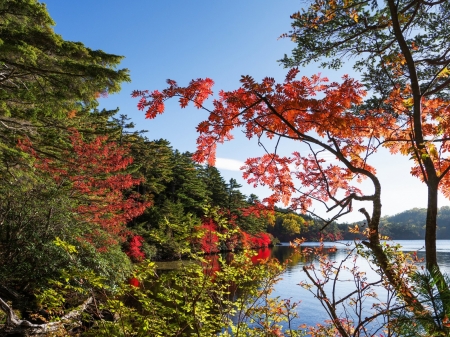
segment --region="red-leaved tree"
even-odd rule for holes
[[[327,79],[319,76],[297,78],[298,70],[294,68],[289,71],[283,83],[278,83],[272,78],[265,78],[259,83],[249,76],[242,76],[241,87],[233,91],[220,91],[211,108],[204,107],[204,102],[212,93],[213,80],[207,79],[196,79],[186,87],[179,87],[175,81],[168,80],[169,87],[161,91],[135,91],[132,95],[140,98],[138,109],[146,111],[146,118],[154,118],[164,111],[164,101],[178,96],[181,107],[186,107],[190,101],[197,107],[208,111],[208,119],[198,125],[198,146],[193,158],[200,162],[214,163],[216,145],[232,139],[232,130],[242,128],[249,139],[256,138],[259,143],[270,140],[275,144],[272,151],[265,145],[266,155],[247,159],[244,169],[244,176],[251,185],[267,185],[274,193],[263,201],[271,207],[279,202],[290,205],[292,210],[308,211],[315,201],[323,205],[332,216],[331,221],[351,211],[354,200],[371,203],[371,214],[364,208],[360,209],[366,218],[368,227],[368,241],[364,242],[372,251],[376,261],[388,280],[412,310],[419,314],[424,309],[384,252],[380,243],[379,224],[381,213],[381,185],[374,168],[369,163],[370,156],[381,146],[389,147],[394,152],[409,146],[407,141],[413,122],[406,109],[398,109],[399,119],[396,114],[386,112],[381,108],[367,111],[359,107],[366,93],[361,84],[345,75],[341,83],[329,83]],[[438,121],[435,116],[439,107],[438,101],[424,101],[424,113],[431,133]],[[298,144],[298,150],[285,157],[277,152],[280,139],[285,139]],[[440,167],[441,172],[447,172],[450,165],[442,154],[436,153],[435,165]],[[396,102],[404,104],[404,92],[396,90],[389,97],[390,105]],[[374,192],[363,193],[357,185],[363,179],[369,179]],[[328,163],[321,154],[330,153],[336,160]],[[420,170],[420,153],[415,162]]]
[[[76,130],[71,130],[69,138],[71,147],[63,151],[58,159],[48,157],[35,150],[31,142],[24,140],[19,143],[20,148],[35,158],[35,167],[51,175],[56,182],[72,190],[72,198],[76,201],[74,211],[79,221],[90,224],[90,231],[84,234],[81,239],[91,243],[100,251],[107,250],[108,246],[123,242],[127,237],[126,223],[144,212],[146,208],[150,206],[150,202],[144,201],[138,193],[132,192],[132,188],[140,184],[142,179],[135,178],[126,171],[133,160],[129,155],[129,147],[108,140],[108,136],[97,136],[91,141],[85,141],[80,133]]]

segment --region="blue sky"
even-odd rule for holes
[[[105,0],[101,1],[83,0],[48,0],[42,2],[46,3],[49,13],[56,23],[55,31],[67,40],[78,41],[93,49],[100,49],[106,52],[126,56],[120,67],[130,69],[132,82],[124,84],[120,93],[101,100],[101,107],[111,109],[119,107],[121,114],[125,114],[132,118],[138,129],[150,130],[146,135],[150,139],[164,138],[170,141],[174,149],[194,152],[197,134],[195,128],[199,122],[206,118],[206,114],[193,108],[181,110],[175,100],[168,104],[165,113],[154,120],[145,120],[144,113],[136,109],[137,100],[130,97],[131,91],[137,89],[163,89],[167,78],[176,80],[180,85],[186,85],[191,79],[209,77],[216,82],[215,88],[227,90],[237,89],[241,75],[251,75],[258,81],[267,75],[281,81],[287,71],[276,62],[295,47],[289,39],[277,39],[290,29],[290,15],[305,5],[305,1],[283,0],[272,1],[250,0],[241,1],[183,0],[160,1],[152,0]],[[409,174],[409,161],[406,157],[392,156],[382,151],[374,158],[373,165],[377,167],[382,186],[383,215],[391,215],[415,207],[426,207],[426,187]],[[263,198],[269,191],[262,189],[255,190],[244,182],[238,169],[246,158],[256,156],[263,153],[254,139],[250,141],[238,133],[235,141],[219,146],[217,166],[226,180],[236,178],[243,186],[242,191],[247,195],[254,193]],[[338,80],[345,72],[357,78],[349,66],[338,72],[321,69],[311,64],[299,74],[309,76],[319,72],[333,80]],[[348,222],[360,220],[361,216],[356,210],[364,205],[355,205],[353,213],[341,219]],[[441,195],[439,206],[450,205]],[[290,144],[285,144],[286,151],[298,150]],[[316,212],[327,217],[317,206]]]

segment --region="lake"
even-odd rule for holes
[[[256,255],[251,258],[254,263],[258,263],[258,259],[275,258],[281,262],[288,260],[285,270],[282,275],[282,279],[277,283],[271,296],[283,299],[288,299],[292,302],[301,302],[297,309],[299,317],[294,319],[291,325],[294,329],[304,324],[308,326],[314,326],[318,323],[324,324],[329,317],[318,299],[310,292],[299,285],[300,282],[309,281],[303,269],[304,265],[318,264],[314,254],[305,254],[303,250],[318,247],[319,243],[302,243],[301,248],[302,252],[294,254],[294,249],[287,244],[255,251]],[[350,247],[354,247],[354,241],[345,241],[343,242],[325,242],[324,246],[330,260],[339,262],[346,258]],[[450,274],[450,240],[437,240],[437,252],[438,262],[443,273]],[[347,271],[340,272],[335,294],[337,300],[347,295],[355,289],[355,283],[352,275]],[[354,263],[351,259],[346,261],[344,265],[356,268],[368,279],[364,282],[372,282],[381,278],[371,267],[367,260],[360,257]],[[378,299],[371,297],[364,298],[364,307],[361,311],[361,318],[369,317],[373,314],[372,305],[380,302],[385,302],[388,293],[383,287],[379,287],[375,290],[378,295]],[[404,252],[416,252],[419,258],[425,258],[424,241],[416,240],[400,240],[386,243],[391,244],[399,244]],[[170,262],[158,262],[159,273],[168,273],[179,268],[183,265],[196,262],[188,261],[174,261]],[[208,272],[221,269],[216,255],[207,256],[209,263],[207,268]],[[368,328],[383,326],[382,319],[386,316],[380,316],[377,321],[372,322]],[[332,293],[330,284],[324,287],[328,296]],[[235,288],[235,296],[239,296],[239,289]],[[354,318],[353,314],[349,312],[348,317]],[[339,318],[344,316],[341,309]],[[231,258],[232,254],[226,258]],[[317,289],[313,286],[312,290]],[[233,320],[238,319],[234,316]],[[351,309],[355,307],[346,307]]]
[[[304,256],[298,254],[293,256],[282,276],[282,280],[276,285],[275,289],[274,296],[278,296],[282,299],[291,299],[291,301],[301,301],[298,312],[300,317],[294,321],[294,325],[298,326],[304,323],[308,325],[314,325],[319,322],[322,323],[329,318],[325,310],[317,299],[308,291],[298,284],[303,281],[308,281],[305,273],[303,270],[303,266],[314,261],[312,257]],[[450,274],[450,240],[437,240],[437,247],[438,261],[441,268],[442,272]],[[329,258],[333,261],[340,261],[346,257],[348,248],[345,244],[353,244],[345,241],[340,243],[330,242],[324,243],[324,246],[330,248],[334,246],[338,249],[328,254]],[[416,251],[419,257],[425,257],[424,245],[424,241],[418,240],[399,240],[394,242],[402,245],[402,251]],[[271,251],[271,257],[276,258],[280,261],[284,261],[293,253],[293,248],[286,244],[274,247]],[[346,282],[351,279],[343,277],[337,288],[337,297],[347,294],[353,285],[351,282]],[[357,263],[360,270],[366,272],[369,281],[377,277],[376,273],[372,270],[367,262],[360,258]],[[302,248],[318,246],[318,243],[303,243]]]

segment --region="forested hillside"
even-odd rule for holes
[[[127,223],[127,228],[133,233],[125,244],[125,251],[139,240],[142,244],[142,253],[139,257],[159,260],[164,259],[175,259],[185,256],[190,248],[208,253],[243,248],[247,245],[244,238],[251,238],[255,241],[250,246],[266,246],[271,243],[271,238],[264,233],[269,221],[269,213],[263,213],[257,195],[246,196],[239,191],[240,186],[234,178],[226,182],[215,167],[200,165],[193,161],[191,152],[181,153],[171,147],[169,142],[165,140],[150,141],[135,134],[130,134],[123,138],[124,142],[131,141],[130,147],[137,169],[135,174],[142,181],[136,190],[152,204],[143,213]],[[223,246],[217,246],[218,242],[217,236],[229,231],[236,232]],[[209,237],[210,243],[205,239],[205,235]],[[139,260],[138,256],[132,257]]]
[[[291,241],[298,237],[303,237],[310,241],[316,241],[321,238],[328,241],[341,240],[352,240],[356,238],[362,238],[362,236],[351,232],[348,228],[353,228],[355,224],[341,223],[333,222],[321,230],[325,226],[326,222],[322,220],[305,215],[297,214],[282,209],[278,209],[275,223],[273,227],[269,226],[267,230],[278,239],[282,241]],[[380,223],[380,234],[394,240],[423,240],[425,236],[425,228],[426,208],[414,208],[394,215],[382,217]],[[437,238],[443,240],[450,240],[450,207],[444,206],[439,209],[437,221],[438,225]],[[365,221],[356,223],[362,231],[365,227]]]
[[[380,223],[382,233],[393,239],[424,239],[425,235],[425,227],[424,227],[427,209],[423,208],[415,208],[397,214],[392,216],[387,216],[383,217]],[[437,239],[450,239],[450,207],[444,206],[438,209],[437,225],[438,223],[437,234]]]

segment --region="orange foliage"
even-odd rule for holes
[[[412,116],[410,111],[411,95],[410,88],[394,90],[385,103],[393,108],[393,112],[379,109],[365,110],[359,108],[366,93],[360,83],[345,75],[340,83],[329,83],[327,79],[317,75],[297,79],[298,69],[289,70],[283,83],[278,83],[272,78],[265,78],[259,83],[249,76],[242,76],[241,87],[233,91],[220,91],[218,98],[213,100],[213,109],[206,109],[209,113],[208,119],[200,123],[197,128],[199,135],[194,160],[214,164],[216,144],[233,139],[232,132],[235,128],[242,128],[249,139],[254,137],[259,140],[285,138],[306,144],[309,150],[293,152],[290,156],[281,156],[276,149],[260,157],[246,159],[244,170],[244,176],[250,184],[269,186],[274,193],[263,201],[272,205],[278,202],[289,203],[293,209],[307,210],[315,199],[324,203],[329,210],[335,209],[338,216],[350,211],[353,200],[370,200],[353,183],[368,177],[377,185],[375,168],[369,165],[368,158],[381,146],[389,148],[391,152],[411,155],[416,164],[412,169],[411,173],[424,179],[421,164],[421,156],[431,156],[438,172],[442,175],[441,190],[450,198],[450,179],[446,174],[450,169],[449,151],[450,127],[449,103],[438,99],[423,99],[424,134],[429,140],[423,153],[414,153],[411,142]],[[175,81],[168,80],[169,87],[161,91],[134,91],[132,97],[140,97],[138,108],[146,111],[146,117],[151,118],[164,111],[164,101],[172,97],[179,97],[181,107],[185,108],[190,101],[199,109],[207,97],[212,95],[213,80],[207,78],[194,80],[186,87],[179,87]],[[337,160],[328,163],[321,155],[325,151]],[[433,143],[439,135],[439,149]]]
[[[67,113],[67,118],[71,119],[75,117],[77,113],[77,110],[74,109],[70,111]]]

